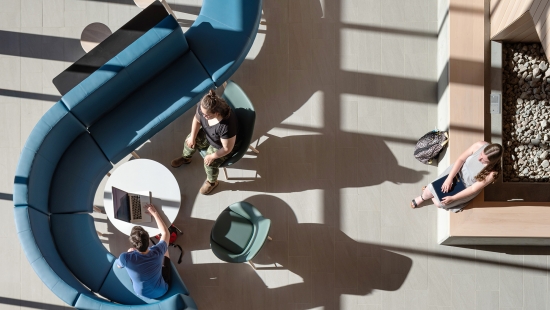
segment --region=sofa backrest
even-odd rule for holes
[[[99,119],[118,105],[123,100],[164,69],[177,58],[188,50],[188,45],[184,35],[177,21],[169,15],[92,74],[62,97],[62,100],[70,111],[87,127],[91,126]]]
[[[20,241],[23,249],[32,267],[47,287],[53,291],[57,296],[69,305],[74,306],[78,297],[82,294],[92,296],[91,292],[77,280],[61,259],[54,243],[50,229],[49,216],[41,212],[27,206],[18,206],[14,208],[14,214],[17,232]]]
[[[231,29],[244,34],[250,36],[257,31],[253,30],[258,28],[261,17],[262,1],[238,0],[208,0],[203,2],[200,13],[199,14],[222,23]]]
[[[104,177],[112,169],[112,165],[88,132],[84,132],[74,140],[72,144],[67,148],[58,163],[53,174],[50,187],[49,204],[49,212],[53,214],[62,213],[93,212],[93,205],[96,190]]]
[[[69,112],[63,103],[59,101],[49,110],[45,114],[39,121],[31,133],[22,151],[20,159],[16,170],[14,184],[14,206],[27,205],[40,211],[46,214],[50,212],[48,206],[48,202],[51,180],[58,162],[65,151],[78,135],[86,132],[86,128]]]
[[[211,0],[204,1],[199,15],[191,27],[185,34],[191,49],[203,65],[206,71],[210,74],[216,86],[220,86],[240,67],[251,47],[257,33],[261,17],[262,1],[234,0]],[[218,52],[223,49],[223,53]]]
[[[108,252],[99,239],[96,232],[93,217],[85,212],[78,214],[53,214],[50,216],[51,228],[51,233],[60,256],[73,274],[84,284],[93,291],[98,292],[111,269],[115,258],[110,252]]]
[[[213,85],[211,78],[191,51],[180,57],[160,74],[125,100],[108,114],[89,128],[89,132],[111,162],[116,163],[122,159],[171,122],[197,103],[200,99]]]

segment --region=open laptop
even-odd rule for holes
[[[151,202],[151,192],[129,193],[115,187],[112,187],[112,191],[114,212],[114,218],[131,223],[140,223],[151,222],[151,215],[145,212],[147,210],[146,205]]]

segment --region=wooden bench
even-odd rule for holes
[[[473,143],[480,140],[491,141],[491,116],[488,103],[491,90],[491,54],[489,14],[490,9],[488,1],[480,0],[450,0],[448,13],[443,21],[438,39],[438,48],[440,52],[448,49],[448,61],[445,69],[439,68],[442,73],[440,80],[439,127],[444,128],[448,126],[450,139],[449,148],[444,158],[439,162],[440,172],[459,157],[461,153]],[[534,203],[517,201],[509,202],[493,202],[485,201],[484,190],[461,212],[455,213],[438,209],[438,243],[448,245],[497,244],[518,245],[550,245],[550,202]],[[506,2],[516,0],[500,0]],[[438,63],[442,64],[441,57]]]

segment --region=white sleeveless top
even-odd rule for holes
[[[486,166],[479,161],[479,157],[483,150],[488,144],[488,143],[482,145],[479,149],[467,158],[460,171],[460,175],[462,179],[466,186],[472,186],[476,181],[475,176]]]

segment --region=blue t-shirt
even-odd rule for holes
[[[162,296],[168,291],[168,285],[164,280],[162,276],[162,266],[165,252],[167,251],[167,244],[161,240],[158,244],[149,248],[149,252],[146,254],[142,254],[137,251],[122,253],[118,260],[118,266],[126,268],[126,269],[133,283],[133,289],[137,294],[145,297],[154,299]]]

